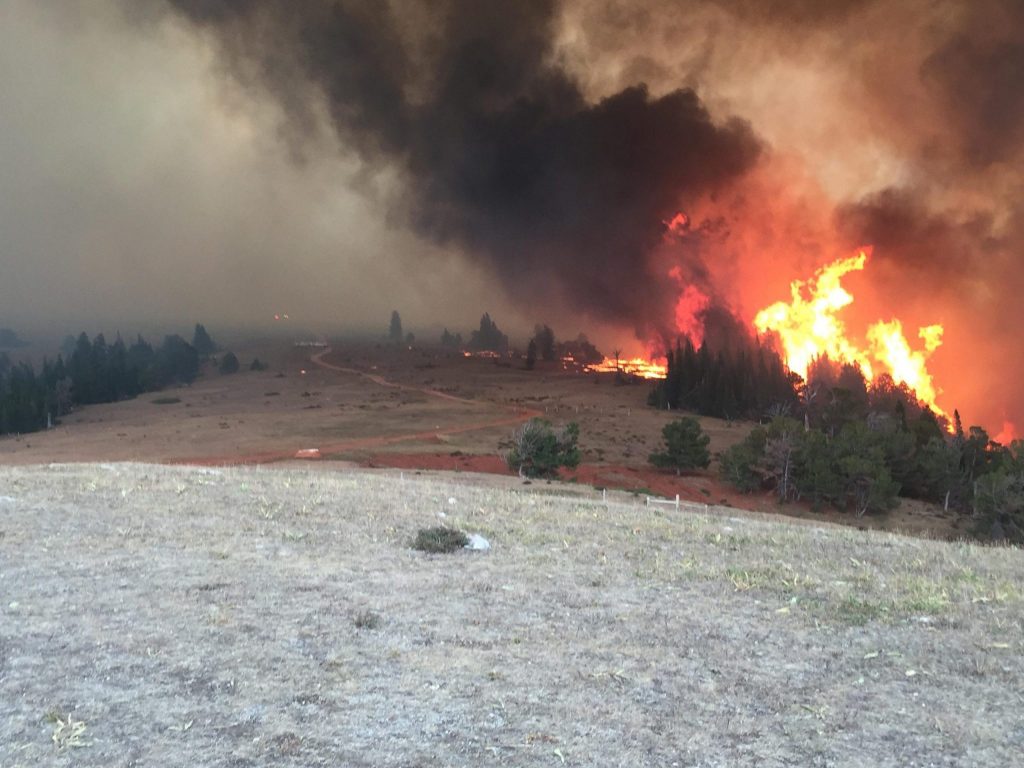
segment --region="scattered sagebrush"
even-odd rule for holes
[[[426,529],[420,529],[413,544],[413,548],[422,551],[432,553],[450,553],[464,548],[468,542],[466,534],[461,531],[443,526]]]

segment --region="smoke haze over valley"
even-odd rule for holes
[[[873,247],[867,267],[844,282],[855,297],[846,317],[852,334],[898,315],[910,331],[939,322],[945,336],[929,361],[945,410],[958,407],[972,423],[1024,425],[1020,396],[1024,223],[1021,168],[1024,134],[1024,15],[1018,2],[707,0],[700,2],[324,2],[164,0],[48,3],[11,0],[0,11],[0,307],[0,326],[56,332],[194,321],[261,329],[280,311],[309,327],[383,329],[390,309],[398,306],[408,327],[472,327],[485,309],[515,334],[544,319],[568,337],[584,329],[600,342],[659,346],[681,333],[750,325],[759,309],[788,296],[790,283],[863,246]]]

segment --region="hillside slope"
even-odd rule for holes
[[[452,479],[291,469],[210,469],[118,464],[0,468],[0,764],[5,766],[212,765],[946,766],[1007,766],[1024,754],[1024,556],[1022,552],[743,517],[723,508],[707,514],[552,495],[553,487],[477,488],[469,477]],[[427,555],[409,549],[417,529],[443,523],[487,536],[491,552]]]

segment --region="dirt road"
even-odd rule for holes
[[[324,360],[333,351],[328,348],[310,358],[311,363],[323,369],[343,374],[360,376],[382,387],[417,393],[430,397],[461,404],[474,408],[491,405],[503,411],[505,415],[474,422],[394,435],[356,438],[349,440],[325,442],[315,447],[320,457],[354,451],[371,449],[399,443],[433,441],[443,437],[497,427],[512,426],[541,415],[541,411],[525,408],[509,407],[456,396],[427,387],[422,387],[395,382],[373,373],[354,368],[339,366]],[[211,456],[187,457],[171,460],[169,464],[185,464],[209,466],[227,466],[261,464],[296,459],[296,449],[281,449],[223,456]]]

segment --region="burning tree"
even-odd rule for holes
[[[854,302],[854,298],[842,285],[842,278],[849,273],[865,270],[869,252],[866,248],[853,257],[838,260],[819,269],[810,280],[796,280],[791,285],[790,303],[779,301],[761,310],[753,320],[758,332],[777,334],[785,353],[787,367],[807,380],[816,361],[824,358],[858,368],[867,382],[872,382],[877,376],[888,375],[891,382],[914,392],[914,401],[920,400],[938,414],[944,414],[936,403],[937,390],[927,367],[927,359],[942,343],[943,327],[937,324],[921,327],[917,333],[923,343],[924,351],[913,349],[904,335],[901,320],[879,321],[872,324],[866,330],[866,346],[857,344],[851,338],[839,313]]]
[[[562,358],[571,357],[578,365],[592,365],[601,363],[604,358],[602,354],[589,340],[585,334],[580,333],[575,340],[569,340],[558,343],[557,355]]]

